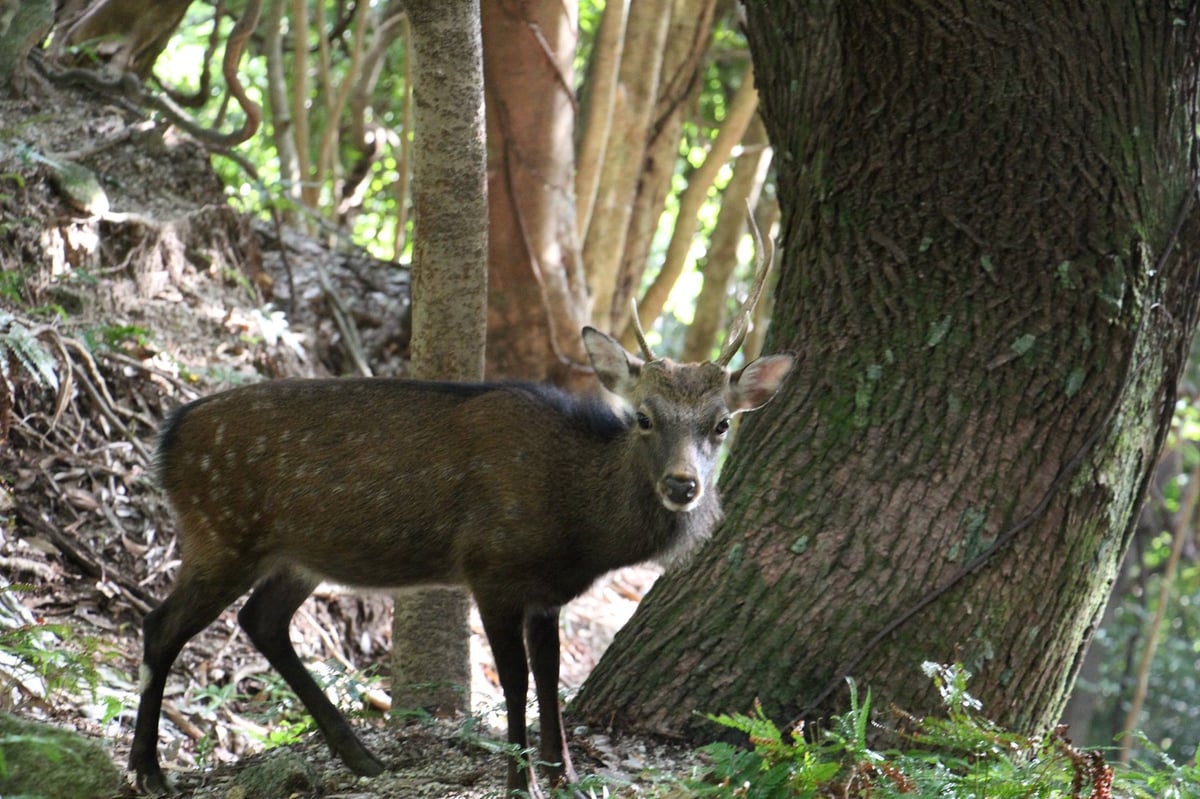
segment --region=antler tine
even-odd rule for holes
[[[765,241],[748,203],[747,205],[749,224],[755,242],[756,254],[756,271],[747,298],[732,321],[726,342],[716,362],[718,366],[726,367],[742,345],[749,331],[753,312],[765,287],[773,256],[773,249],[769,242]]]
[[[636,338],[644,358],[648,361],[652,361],[656,359],[646,340],[639,316],[636,297],[631,300],[632,312],[632,321]]]

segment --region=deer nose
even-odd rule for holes
[[[666,496],[672,503],[679,505],[686,505],[695,499],[698,493],[699,483],[695,478],[683,475],[668,475],[663,480],[663,485]]]

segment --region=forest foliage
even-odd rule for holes
[[[213,159],[235,203],[255,214],[277,213],[316,234],[402,265],[412,261],[411,169],[412,139],[411,33],[399,3],[374,5],[335,2],[307,4],[306,48],[298,49],[296,30],[303,30],[293,8],[275,0],[264,7],[258,50],[242,59],[239,74],[248,98],[261,108],[263,123],[254,135]],[[664,111],[679,114],[679,138],[670,149],[674,167],[663,176],[661,207],[650,211],[649,241],[628,243],[628,250],[642,252],[644,262],[634,267],[649,289],[674,240],[685,242],[677,278],[665,287],[665,317],[652,334],[680,352],[708,264],[718,255],[733,262],[718,265],[748,281],[754,253],[745,225],[745,205],[751,199],[766,230],[777,213],[767,169],[771,153],[753,116],[755,105],[747,45],[731,13],[716,18],[708,42],[698,49],[697,79],[664,100]],[[246,110],[231,98],[217,64],[222,52],[214,45],[225,40],[238,19],[226,9],[201,2],[190,4],[182,24],[154,65],[154,79],[170,94],[193,98],[191,113],[198,124],[214,132],[245,129]],[[575,91],[577,98],[576,139],[579,145],[611,123],[590,112],[599,76],[594,64],[604,4],[593,0],[580,4]],[[725,223],[736,235],[718,231],[719,212],[727,198],[738,211]],[[735,198],[726,197],[737,165],[750,174]],[[729,309],[735,308],[744,285],[721,285]],[[744,85],[737,129],[721,138]],[[709,244],[718,236],[733,239],[734,248],[718,251]],[[687,81],[685,65],[677,65],[676,81]],[[279,26],[278,53],[270,24],[274,19]],[[660,315],[641,313],[648,328]],[[664,126],[667,118],[658,116],[649,125]],[[679,215],[683,202],[694,217]]]

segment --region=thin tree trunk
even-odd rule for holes
[[[292,111],[288,96],[287,71],[284,62],[282,39],[285,0],[270,0],[264,25],[264,47],[266,64],[272,140],[276,148],[283,195],[294,202],[299,202],[301,198],[301,176],[293,131]],[[294,215],[293,210],[286,207],[281,210],[284,219],[289,221]]]
[[[359,72],[364,55],[367,23],[369,16],[369,3],[360,3],[355,6],[351,44],[350,61],[337,88],[330,87],[326,121],[319,145],[317,174],[320,181],[335,183],[337,175],[335,149],[339,146],[341,118],[352,93],[360,79]],[[331,208],[336,208],[336,203],[331,203]]]
[[[354,76],[352,89],[348,102],[348,116],[344,138],[346,148],[354,154],[351,168],[339,187],[336,224],[345,227],[353,226],[352,215],[356,213],[371,186],[372,168],[383,156],[386,149],[399,140],[398,136],[383,137],[377,120],[373,101],[388,49],[405,35],[406,18],[401,0],[391,0],[373,16],[374,24],[360,64]],[[392,182],[393,196],[400,196],[402,205],[407,199],[406,173],[397,157],[397,179]],[[407,83],[400,83],[405,89],[400,101],[403,114],[408,100]],[[393,257],[397,240],[393,236]]]
[[[312,7],[312,24],[316,35],[315,94],[310,100],[315,110],[320,102],[322,107],[316,119],[324,118],[324,125],[317,125],[314,130],[314,151],[312,155],[312,171],[307,177],[313,188],[315,201],[314,210],[323,210],[325,203],[325,187],[327,182],[332,182],[334,176],[327,173],[328,166],[322,157],[323,139],[328,135],[337,135],[337,119],[333,116],[336,92],[332,84],[332,68],[328,36],[330,27],[327,23],[325,3],[317,2]]]
[[[390,0],[386,6],[380,10],[374,30],[362,59],[361,68],[357,70],[349,103],[351,135],[352,141],[359,142],[364,138],[367,127],[367,115],[372,103],[372,95],[376,88],[389,47],[399,39],[403,39],[404,7],[402,0]]]
[[[1116,738],[1120,743],[1119,761],[1128,765],[1132,757],[1135,741],[1135,734],[1149,685],[1150,673],[1184,545],[1188,538],[1196,517],[1197,504],[1200,499],[1200,467],[1190,473],[1173,525],[1171,551],[1161,577],[1158,595],[1153,615],[1146,627],[1143,637],[1145,642],[1137,670],[1134,690],[1121,732]]]
[[[941,701],[920,670],[921,661],[961,662],[975,675],[969,688],[996,722],[1033,733],[1056,721],[1135,524],[1138,506],[1170,423],[1175,388],[1200,311],[1200,241],[1195,96],[1200,53],[1198,14],[1153,3],[1054,4],[1029,25],[1002,2],[926,8],[914,15],[898,4],[753,0],[748,25],[768,131],[777,149],[783,236],[779,296],[767,349],[796,351],[801,367],[772,404],[747,421],[724,470],[727,522],[686,567],[662,577],[590,677],[574,708],[587,718],[672,734],[715,735],[699,713],[749,710],[757,699],[780,722],[821,719],[844,708],[846,675],[873,690],[875,707],[933,713]]]
[[[661,312],[671,291],[682,272],[696,234],[697,217],[720,170],[727,162],[735,147],[741,140],[756,111],[758,99],[754,85],[752,68],[748,65],[741,85],[730,103],[729,111],[701,166],[697,167],[689,177],[687,187],[680,197],[676,222],[661,269],[638,306],[639,318],[647,328],[654,324]],[[630,325],[622,336],[622,343],[628,349],[637,345],[634,328]]]
[[[396,208],[395,213],[395,233],[393,255],[393,262],[400,262],[405,246],[408,215],[408,184],[410,179],[413,117],[412,72],[412,50],[411,27],[406,16],[401,22],[405,56],[403,77],[405,88],[403,119],[399,143],[396,149],[396,161],[397,179],[392,188]]]
[[[641,281],[660,222],[668,193],[679,162],[679,144],[685,119],[693,112],[705,56],[711,41],[715,0],[676,0],[671,17],[654,115],[648,132],[649,140],[644,161],[632,198],[633,205],[612,297],[612,330],[618,333],[628,327],[631,316],[631,299],[640,292]]]
[[[308,32],[310,28],[307,0],[291,0],[291,22],[293,34],[293,53],[291,95],[291,118],[293,125],[298,170],[301,177],[300,193],[304,204],[310,208],[316,207],[320,191],[311,182],[311,162],[312,158],[308,112],[308,104],[310,96],[310,82],[308,50]]]
[[[731,178],[721,197],[721,206],[704,262],[702,287],[696,299],[693,320],[688,329],[681,361],[696,362],[712,359],[719,331],[725,326],[729,286],[738,263],[738,246],[746,229],[747,210],[756,207],[771,158],[771,151],[766,142],[766,132],[760,118],[756,116],[751,122],[742,141],[742,151],[734,160]]]
[[[623,57],[623,49],[629,10],[629,0],[614,0],[605,4],[601,23],[593,48],[584,104],[582,133],[578,151],[576,181],[577,217],[576,233],[579,241],[586,240],[599,187],[599,176],[613,128],[616,99],[618,92],[618,73]]]
[[[406,4],[412,26],[415,121],[413,196],[415,223],[412,286],[412,374],[425,379],[478,380],[483,376],[486,323],[487,200],[482,58],[479,9],[476,0],[409,0]],[[444,713],[469,709],[469,595],[462,589],[437,588],[403,594],[397,598],[393,634],[393,708],[425,707]]]
[[[588,284],[592,292],[592,322],[601,329],[612,329],[614,291],[620,271],[630,219],[631,199],[636,192],[645,157],[649,128],[652,122],[670,21],[670,0],[640,0],[631,4],[620,70],[612,125],[586,238],[583,243],[583,256]]]

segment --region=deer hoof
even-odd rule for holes
[[[367,777],[376,777],[385,770],[383,763],[365,749],[360,750],[343,756],[344,761],[351,771],[360,776]]]
[[[135,783],[138,791],[149,796],[162,796],[174,794],[174,788],[167,779],[159,766],[155,763],[155,766],[144,770],[138,769]]]

